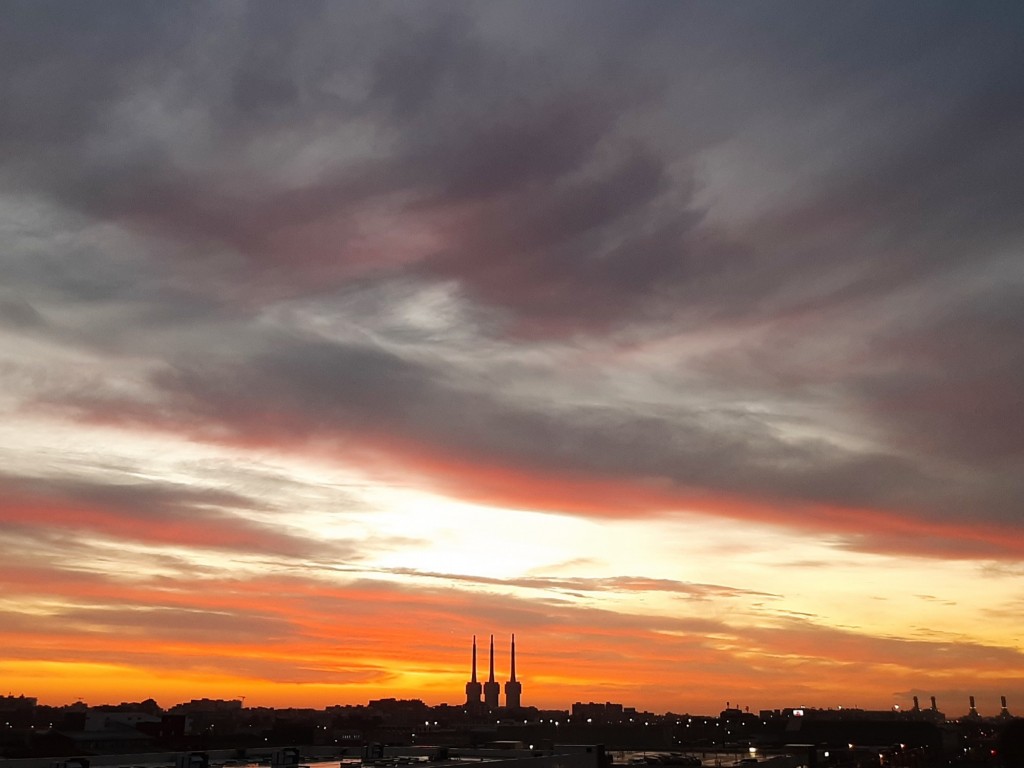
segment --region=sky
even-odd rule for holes
[[[613,701],[657,712],[716,713],[725,706],[908,707],[914,694],[957,717],[975,694],[981,714],[997,714],[1000,694],[1024,711],[1024,99],[1024,11],[1017,2],[476,2],[4,2],[0,46],[0,673],[5,691],[50,704],[244,697],[247,705],[324,707],[391,696],[461,704],[473,637],[495,636],[497,679],[508,680],[508,640],[515,631],[523,705],[567,709],[574,701]]]

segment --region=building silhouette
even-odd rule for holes
[[[1005,695],[1002,695],[1000,698],[1001,707],[999,716],[997,717],[1001,720],[1007,720],[1012,719],[1012,715],[1009,712],[1007,705],[1007,700]]]
[[[511,656],[510,679],[505,685],[506,707],[510,709],[519,709],[521,705],[522,684],[516,680],[515,645],[515,636],[513,632],[511,640]]]
[[[969,711],[966,717],[972,720],[977,720],[981,718],[976,707],[975,696],[971,695],[969,697]]]
[[[492,710],[499,708],[500,686],[495,680],[494,673],[494,652],[493,633],[490,638],[489,680],[483,686],[484,703],[486,707]]]
[[[482,686],[477,680],[477,654],[476,637],[474,634],[472,645],[472,656],[471,679],[465,686],[466,698],[466,703],[467,707],[476,710],[481,706],[481,700]]]

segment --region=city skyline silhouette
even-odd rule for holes
[[[478,681],[477,634],[470,637],[469,679],[465,684],[465,700],[423,702],[419,696],[409,699],[427,707],[440,707],[445,711],[460,711],[470,718],[486,718],[495,713],[516,718],[530,712],[535,718],[538,711],[559,710],[576,712],[577,708],[593,708],[596,713],[606,709],[620,717],[630,717],[622,712],[631,712],[638,717],[645,715],[672,716],[673,712],[714,716],[712,711],[702,712],[673,708],[660,712],[649,712],[622,702],[592,702],[584,689],[577,692],[576,701],[570,706],[538,706],[522,700],[523,686],[516,673],[515,632],[510,635],[510,648],[507,660],[508,679],[503,687],[499,681],[501,665],[496,666],[493,634],[489,635],[487,667],[487,681],[482,684]],[[805,711],[889,714],[898,717],[921,718],[930,722],[979,721],[988,720],[1002,722],[1012,719],[1006,694],[998,696],[998,710],[982,712],[977,705],[978,699],[973,693],[966,697],[966,707],[962,713],[947,713],[939,708],[937,695],[931,694],[923,707],[920,695],[912,695],[909,707],[906,702],[894,701],[888,709],[874,710],[847,703],[819,707],[814,705],[774,701],[754,702],[754,711],[786,712],[798,717]],[[40,702],[38,697],[9,693],[1,700],[10,705],[29,702],[34,706],[39,702],[48,707],[71,708],[90,705],[77,696],[75,701],[56,699]],[[190,700],[241,708],[246,706],[246,696],[242,695],[221,699],[199,696],[197,692]],[[751,704],[726,700],[722,712],[751,713]],[[387,696],[389,690],[381,689],[376,699],[380,701],[405,701],[402,697]],[[144,709],[160,706],[152,697],[146,697]],[[115,705],[115,701],[97,701],[90,704],[105,707]],[[326,707],[348,706],[353,703],[336,702]],[[256,708],[276,708],[273,704],[259,703]],[[128,701],[116,703],[119,708],[128,707]],[[964,701],[953,704],[955,709]]]

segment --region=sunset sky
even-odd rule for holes
[[[959,717],[973,693],[983,715],[1024,708],[1024,11],[1018,2],[250,2],[3,2],[0,29],[0,690],[51,704],[246,697],[246,705],[320,706],[391,696],[461,704],[473,636],[496,635],[498,680],[508,679],[508,636],[515,631],[524,705],[567,708],[575,701],[613,701],[658,712],[715,713],[725,706],[909,706],[914,694]]]

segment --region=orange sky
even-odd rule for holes
[[[330,492],[309,510],[276,500],[273,526],[256,516],[233,530],[228,512],[212,526],[136,518],[134,506],[73,503],[71,496],[92,497],[95,491],[55,483],[7,492],[0,513],[9,533],[29,546],[11,550],[0,571],[5,604],[14,620],[5,622],[3,671],[9,687],[55,704],[82,698],[92,703],[155,697],[166,706],[188,698],[245,696],[250,705],[322,706],[395,696],[458,704],[468,675],[470,637],[496,634],[498,676],[507,679],[507,637],[515,630],[525,703],[561,709],[578,700],[612,700],[656,711],[714,712],[727,700],[758,708],[799,704],[885,707],[936,694],[953,712],[967,689],[983,702],[1019,687],[1014,615],[997,613],[998,589],[1012,587],[1017,576],[992,570],[989,602],[978,601],[970,577],[977,565],[835,549],[818,538],[823,521],[806,530],[758,522],[758,513],[723,517],[722,509],[658,515],[656,527],[632,514],[595,518],[519,511],[405,489],[341,482],[335,470],[294,457],[262,453],[252,458],[275,477],[291,469],[298,496],[357,487],[368,508],[337,512]],[[65,544],[44,548],[36,532],[59,532]],[[204,465],[222,450],[238,461],[238,448],[206,447]],[[310,473],[325,472],[321,484],[310,483]],[[984,629],[962,626],[966,615]],[[179,489],[199,497],[195,485]]]

